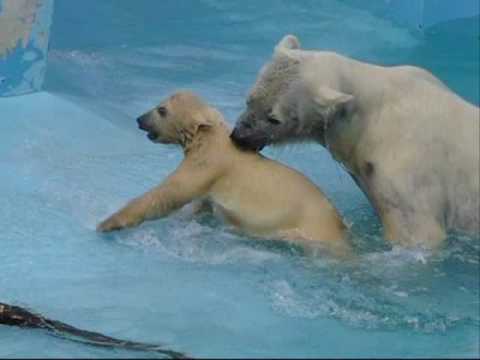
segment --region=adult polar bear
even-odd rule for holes
[[[365,63],[331,52],[301,50],[296,36],[288,35],[277,45],[272,61],[263,68],[247,100],[247,108],[237,122],[231,138],[241,146],[252,149],[259,149],[269,144],[314,140],[327,148],[335,159],[343,164],[374,206],[382,221],[385,238],[395,245],[435,248],[441,244],[449,228],[475,234],[479,232],[480,210],[479,187],[479,137],[480,129],[479,108],[468,103],[451,91],[439,80],[425,70],[411,66],[384,67]]]

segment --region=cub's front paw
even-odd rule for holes
[[[98,225],[96,229],[98,232],[110,232],[114,231],[119,230],[125,227],[125,226],[118,216],[113,216],[98,224]]]

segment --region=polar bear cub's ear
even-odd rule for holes
[[[208,107],[206,107],[197,113],[193,118],[193,120],[190,125],[190,133],[195,134],[200,130],[206,130],[212,127],[217,123],[222,121],[222,115],[215,109]]]
[[[211,128],[214,124],[214,122],[205,114],[200,115],[202,116],[198,116],[196,117],[193,125],[196,133],[199,129],[206,129]]]
[[[287,35],[282,38],[282,40],[276,45],[275,49],[275,53],[279,53],[285,50],[295,50],[300,49],[300,43],[297,37],[293,35]]]

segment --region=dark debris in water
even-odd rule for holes
[[[70,325],[54,320],[49,319],[19,306],[14,306],[3,303],[0,303],[0,325],[14,326],[22,328],[41,329],[45,330],[53,335],[67,340],[92,346],[114,349],[119,349],[144,352],[153,352],[172,359],[189,358],[186,354],[167,349],[162,346],[118,339],[95,332],[79,329]]]

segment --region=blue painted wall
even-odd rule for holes
[[[0,96],[10,96],[23,94],[39,90],[42,85],[45,74],[50,27],[53,9],[53,0],[0,0]]]

